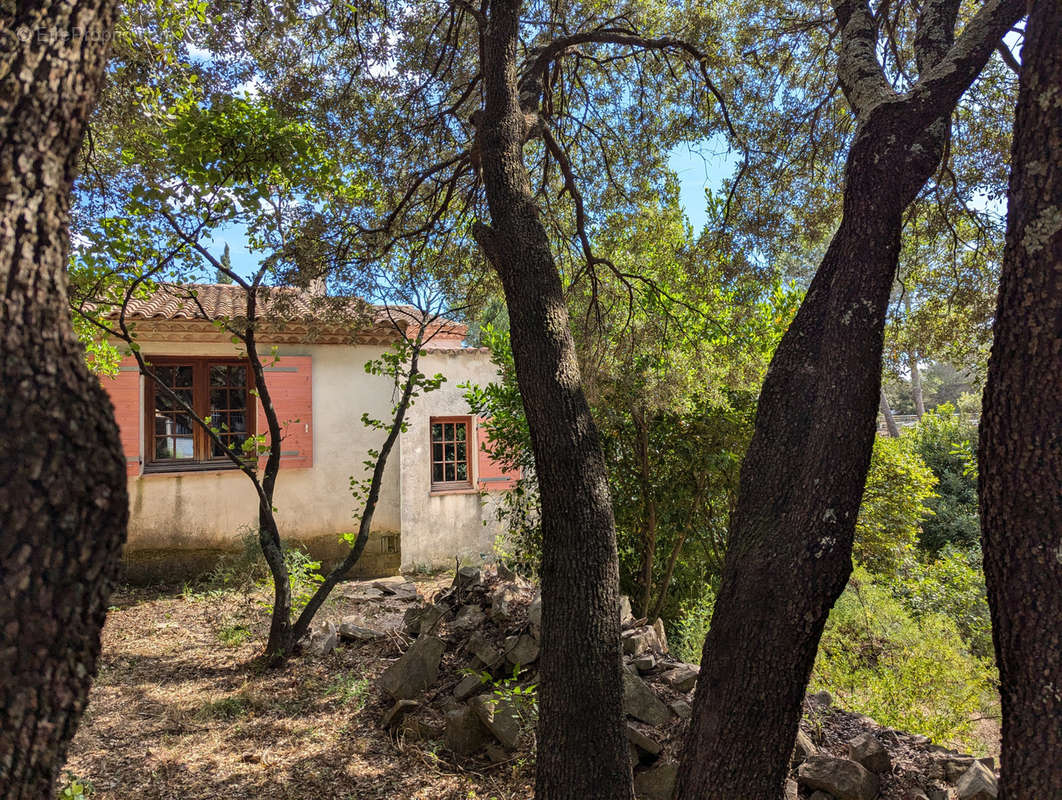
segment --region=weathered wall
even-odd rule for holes
[[[349,488],[350,474],[361,470],[368,448],[379,446],[383,436],[362,426],[362,413],[385,419],[390,415],[393,385],[386,377],[367,375],[363,364],[383,351],[380,345],[278,345],[281,366],[285,355],[312,356],[313,426],[313,468],[282,470],[277,483],[276,501],[282,537],[301,542],[326,563],[347,551],[338,534],[355,529],[355,503]],[[451,563],[453,555],[471,553],[489,543],[478,496],[429,497],[428,429],[425,415],[468,413],[457,384],[469,378],[485,383],[495,374],[486,352],[459,351],[443,357],[425,356],[424,372],[442,371],[449,378],[443,389],[419,399],[413,410],[411,431],[403,435],[389,461],[373,523],[373,536],[355,572],[364,576],[397,572],[400,554],[385,552],[387,534],[401,533],[401,565]],[[237,471],[220,471],[138,475],[129,478],[131,513],[126,554],[127,574],[131,580],[179,579],[211,565],[220,552],[239,549],[241,534],[251,530],[256,520],[257,499],[249,480]],[[228,343],[142,342],[145,355],[232,355],[237,351]],[[405,524],[413,525],[407,541]],[[414,435],[424,439],[418,447]]]
[[[441,494],[431,492],[429,418],[433,416],[470,414],[460,384],[467,382],[484,384],[496,379],[496,371],[486,351],[454,351],[436,350],[422,356],[421,369],[427,374],[443,373],[448,379],[440,389],[419,399],[410,414],[408,430],[401,436],[401,496],[402,566],[403,570],[453,566],[455,556],[463,562],[478,561],[491,552],[495,536],[499,528],[495,513],[498,497],[496,493],[485,494],[475,489]],[[477,477],[477,459],[473,458],[473,478]]]

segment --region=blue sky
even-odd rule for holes
[[[669,156],[669,165],[678,177],[680,184],[680,200],[695,232],[700,232],[706,221],[705,189],[718,190],[724,179],[732,174],[738,161],[738,154],[727,150],[726,144],[722,137],[714,137],[696,145],[679,145],[672,150]],[[227,242],[230,248],[231,261],[236,271],[243,275],[249,275],[258,263],[258,256],[249,251],[245,229],[239,226],[219,229],[206,246],[219,258]]]

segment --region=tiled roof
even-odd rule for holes
[[[343,328],[374,326],[405,328],[420,321],[420,313],[414,307],[399,305],[371,305],[357,298],[318,296],[297,287],[262,287],[259,291],[258,314],[287,322],[300,322]],[[246,293],[239,285],[213,284],[162,284],[151,296],[131,299],[125,312],[128,320],[151,320],[155,321],[239,319],[246,315]],[[444,328],[435,338],[453,341],[456,347],[467,331],[467,326],[447,319],[439,319],[431,326]]]

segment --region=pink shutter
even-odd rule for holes
[[[501,491],[511,489],[520,477],[521,473],[519,469],[509,472],[493,459],[484,448],[489,441],[488,431],[485,425],[486,419],[480,418],[477,425],[477,459],[478,489],[492,491]]]
[[[135,359],[131,356],[122,359],[119,366],[119,372],[114,376],[101,376],[101,384],[108,394],[114,407],[115,418],[119,428],[120,440],[126,461],[127,475],[136,476],[140,474],[140,434],[141,430],[140,377],[139,368]]]
[[[311,468],[313,464],[312,358],[308,356],[281,356],[273,363],[264,365],[266,384],[282,430],[281,468]],[[257,432],[268,432],[260,400],[257,405]]]

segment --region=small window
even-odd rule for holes
[[[399,535],[397,534],[389,534],[382,537],[382,549],[385,554],[396,554],[400,552]]]
[[[472,478],[470,462],[470,445],[471,417],[434,417],[430,419],[431,441],[431,484],[433,490],[463,488],[471,488]]]
[[[239,450],[243,443],[254,431],[255,403],[251,390],[250,371],[246,362],[197,359],[161,359],[151,359],[151,368],[161,382],[218,431],[219,438],[229,447]],[[146,382],[148,423],[147,459],[149,469],[154,471],[181,470],[203,468],[224,468],[232,465],[222,449],[186,411],[149,378]]]

